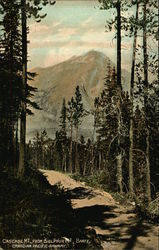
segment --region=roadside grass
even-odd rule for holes
[[[109,186],[107,184],[107,177],[104,171],[98,171],[91,175],[87,176],[82,176],[78,174],[72,174],[71,177],[77,181],[83,182],[87,185],[91,187],[103,190],[110,193],[114,199],[122,205],[128,207],[128,206],[133,208],[133,210],[138,216],[139,217],[152,223],[159,224],[159,197],[153,199],[149,204],[142,198],[136,196],[132,197],[127,193],[120,194],[119,192],[115,192],[111,190]]]

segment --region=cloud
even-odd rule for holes
[[[48,34],[49,30],[49,26],[48,26],[45,24],[38,24],[34,23],[30,25],[29,28],[29,34],[30,36],[34,36],[36,32],[37,33],[40,33],[40,35],[44,34]]]
[[[59,29],[57,35],[56,34],[56,39],[66,39],[64,40],[69,39],[74,35],[78,33],[78,29],[76,28],[67,27],[63,27]]]
[[[45,24],[31,24],[30,27],[30,32],[28,38],[30,40],[29,49],[41,48],[45,48],[47,47],[49,48],[53,46],[59,46],[64,43],[64,44],[70,40],[74,38],[72,37],[78,36],[79,32],[79,28],[65,27],[61,22],[57,22],[57,23],[47,25]]]
[[[75,49],[68,47],[66,47],[62,49],[62,53],[58,50],[60,49],[53,49],[49,51],[45,58],[43,65],[45,67],[47,67],[51,65],[57,64],[66,60],[73,56],[78,54],[77,49],[73,50]]]
[[[81,27],[85,27],[84,28],[89,26],[89,25],[93,23],[93,17],[90,17],[81,23]]]
[[[116,60],[116,42],[117,41],[113,40],[115,33],[115,29],[111,32],[105,32],[105,28],[106,18],[110,18],[109,17],[106,12],[94,8],[94,4],[96,1],[92,4],[93,0],[86,3],[86,4],[79,1],[74,5],[75,1],[71,3],[69,1],[65,3],[62,2],[55,5],[54,8],[47,8],[47,16],[41,23],[37,23],[29,21],[30,32],[29,37],[30,42],[29,47],[29,54],[32,61],[28,64],[32,68],[38,66],[46,67],[66,60],[72,56],[82,54],[87,52],[92,49],[101,51],[105,53],[109,57],[113,60]],[[123,51],[124,57],[129,54],[126,50],[130,49],[130,42],[126,40],[123,40],[126,47]],[[127,57],[127,58],[123,60],[126,65],[126,60],[131,57]]]
[[[38,65],[42,67],[46,67],[57,64],[69,59],[73,56],[77,56],[85,53],[91,50],[97,50],[102,52],[106,54],[109,58],[115,62],[116,62],[116,49],[115,44],[111,47],[109,46],[109,42],[98,43],[92,42],[81,42],[77,41],[77,42],[70,41],[70,42],[61,44],[61,46],[55,46],[49,49],[44,51],[40,49],[38,49],[32,50],[31,57],[32,58],[34,58],[34,61],[29,64],[30,69],[36,67],[33,65]],[[132,54],[130,50],[122,50],[122,67],[130,70],[131,58],[130,53]]]
[[[109,41],[104,42],[88,41],[77,41],[73,40],[68,42],[66,41],[54,41],[46,40],[42,42],[35,41],[37,42],[33,43],[32,44],[31,48],[33,49],[40,48],[60,48],[58,49],[65,47],[73,48],[80,47],[85,47],[90,48],[88,47],[95,48],[106,48],[112,47],[110,48],[115,48],[115,44],[111,44]]]
[[[39,37],[43,38],[45,34],[47,36],[53,34],[55,31],[57,34],[58,30],[62,27],[62,22],[48,23],[41,23],[31,22],[33,23],[29,24],[29,36],[32,40],[33,39],[38,36]]]
[[[112,58],[112,54],[114,59],[114,54],[115,50],[114,47],[112,47],[110,48],[109,42],[102,43],[94,42],[75,41],[71,41],[67,43],[54,43],[54,46],[48,52],[43,61],[43,67],[47,67],[64,61],[67,60],[73,56],[77,56],[85,53],[91,50],[97,50],[103,52]]]

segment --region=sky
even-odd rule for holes
[[[56,4],[52,6],[46,6],[42,13],[47,13],[47,16],[39,23],[37,23],[33,20],[29,20],[28,23],[30,32],[28,37],[30,41],[29,48],[29,63],[28,65],[29,69],[37,67],[48,67],[68,59],[73,56],[77,56],[85,53],[91,50],[96,50],[105,53],[112,61],[116,62],[116,39],[114,39],[115,31],[107,32],[105,26],[106,20],[110,19],[112,12],[105,10],[100,10],[98,1],[94,0],[87,0],[83,1],[75,0],[57,0]],[[130,70],[131,57],[132,51],[132,43],[129,38],[124,38],[122,45],[122,67]]]

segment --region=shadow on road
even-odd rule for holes
[[[82,207],[73,209],[74,213],[74,219],[71,223],[72,230],[74,230],[78,227],[81,231],[88,227],[93,230],[94,227],[99,228],[99,233],[97,230],[97,238],[105,242],[109,243],[113,242],[116,244],[120,243],[123,244],[123,249],[128,250],[133,249],[136,243],[139,236],[147,236],[148,232],[150,231],[152,226],[149,224],[144,225],[143,221],[138,218],[130,215],[128,211],[125,212],[125,217],[124,222],[119,220],[114,219],[121,215],[120,211],[117,212],[117,206],[107,205],[101,205],[97,204],[95,205]],[[66,196],[70,199],[82,199],[86,198],[90,199],[96,196],[90,189],[79,187],[72,190],[66,191]],[[144,245],[144,249],[149,249],[151,248],[145,248]],[[112,223],[110,222],[112,218]]]
[[[95,197],[95,195],[92,191],[92,190],[87,188],[81,187],[76,187],[76,188],[69,190],[68,190],[65,192],[66,196],[70,199],[83,199],[87,198],[90,199],[94,197]]]
[[[150,232],[151,228],[151,225],[149,224],[145,224],[143,220],[139,219],[138,220],[135,225],[130,226],[130,227],[129,229],[128,227],[127,234],[131,236],[130,237],[126,244],[125,248],[124,249],[124,250],[133,249],[134,246],[136,242],[138,237],[141,236],[148,236],[146,235]],[[145,248],[143,249],[148,249],[150,250],[150,248],[143,247]],[[152,247],[151,249],[153,249]]]

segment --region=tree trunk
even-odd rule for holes
[[[129,137],[130,142],[129,155],[129,191],[132,196],[134,192],[134,183],[133,166],[133,146],[134,148],[133,139],[133,106],[134,84],[135,66],[136,54],[137,36],[137,25],[134,32],[133,50],[132,62],[131,75],[130,93],[130,100],[131,104],[130,111],[130,120]],[[138,20],[139,4],[140,3],[137,3],[136,10],[136,21]]]
[[[84,160],[83,167],[83,176],[87,175],[86,174],[86,160]]]
[[[42,146],[42,168],[45,169],[45,165],[44,154],[45,154],[44,151],[45,151],[43,145]]]
[[[158,34],[157,38],[158,42],[158,49],[159,47],[159,0],[158,3],[158,32],[157,30]],[[159,82],[159,52],[158,54],[158,84]]]
[[[120,130],[121,122],[120,124],[121,114],[120,110],[121,106],[121,93],[122,89],[121,80],[121,5],[120,0],[118,0],[117,3],[117,84],[119,87],[119,105],[118,122],[118,152],[119,150],[117,157],[117,181],[119,188],[120,193],[124,192],[123,191],[122,184],[122,158],[120,146]]]
[[[18,164],[18,156],[19,158],[18,154],[19,150],[18,139],[18,119],[16,122],[16,133],[15,140],[16,146],[15,144],[16,152],[16,170],[15,175],[16,175]]]
[[[82,150],[83,154],[83,166],[82,175],[85,176],[86,172],[86,149],[84,145],[83,146],[83,152]]]
[[[70,131],[71,135],[71,137],[70,135],[71,139],[70,144],[69,157],[69,172],[72,173],[73,172],[72,163],[72,141],[73,131],[73,127],[72,120],[70,125],[71,127],[71,133]]]
[[[122,87],[121,82],[121,4],[119,0],[118,0],[117,5],[117,82],[118,86]]]
[[[119,192],[122,193],[123,192],[122,177],[122,156],[120,152],[117,157],[117,181],[119,189]]]
[[[65,160],[64,151],[63,153],[61,165],[61,169],[64,173],[65,171]]]
[[[26,135],[26,91],[27,73],[27,33],[26,14],[26,0],[21,0],[22,12],[22,95],[21,108],[20,127],[20,137],[19,154],[19,158],[18,177],[21,178],[22,178],[24,173],[25,165],[25,153]]]
[[[130,195],[133,195],[134,191],[134,182],[133,167],[133,150],[134,146],[133,139],[133,119],[131,116],[130,121],[130,125],[129,138],[130,142],[129,155],[129,189]],[[132,113],[132,108],[131,111]],[[132,117],[132,114],[131,115]]]
[[[79,172],[78,156],[78,125],[76,128],[75,142],[75,174],[77,170]]]
[[[10,104],[9,102],[10,107],[9,124],[9,152],[10,158],[9,162],[13,169],[12,169],[13,171],[15,167],[14,156],[15,158],[14,151],[14,130],[13,113],[14,112],[13,107],[14,103],[13,102],[13,42],[13,32],[11,29],[11,33],[10,48],[9,68],[10,74],[9,72],[10,89],[9,93],[10,99]]]
[[[102,169],[101,164],[102,160],[101,151],[99,151],[99,170],[101,170]]]
[[[147,36],[146,32],[147,28],[146,26],[147,16],[146,14],[147,10],[147,6],[146,2],[144,2],[143,9],[143,47],[144,69],[144,99],[145,115],[145,119],[147,119],[148,115],[147,113],[148,99],[148,62],[147,45]],[[151,191],[150,174],[150,161],[149,157],[150,151],[150,137],[148,125],[148,121],[146,120],[146,187],[147,199],[149,203],[151,200]]]
[[[91,153],[90,158],[91,156],[90,161],[90,170],[91,174],[93,174],[94,166],[94,156],[93,152],[94,154],[93,150],[94,152],[93,148],[93,144],[92,144],[90,149],[91,151]]]
[[[147,127],[146,140],[146,172],[147,188],[147,197],[149,204],[151,201],[151,184],[150,169],[150,156],[149,158],[150,152],[150,135],[149,130]]]
[[[39,162],[39,160],[38,156],[39,158],[38,149],[37,147],[36,152],[36,168],[38,169],[39,164],[38,160]]]
[[[121,134],[120,136],[121,130],[121,121],[122,117],[121,110],[121,98],[119,95],[119,104],[117,117],[118,119],[118,132],[117,130],[118,136],[118,153],[116,158],[117,160],[117,182],[120,194],[121,193],[123,192],[122,177],[122,159],[121,144],[120,146],[121,142]]]
[[[67,161],[66,152],[64,155],[65,162],[64,160],[64,171],[66,174],[67,170]]]

